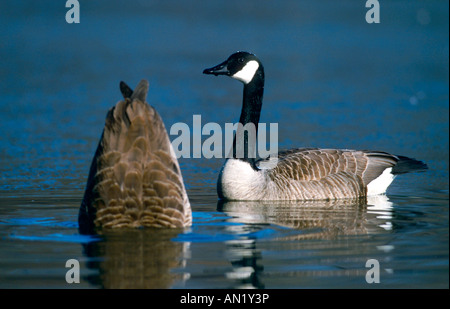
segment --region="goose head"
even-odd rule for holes
[[[263,67],[261,63],[257,57],[253,54],[246,52],[240,51],[231,55],[228,59],[216,66],[204,70],[203,73],[217,76],[220,75],[225,75],[240,81],[246,85],[256,81],[257,80],[264,81],[264,72]]]

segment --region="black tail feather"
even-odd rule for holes
[[[421,161],[411,158],[403,156],[397,156],[399,160],[398,160],[397,164],[393,167],[392,173],[395,174],[401,174],[405,173],[414,172],[424,171],[428,169],[428,168],[427,164]]]
[[[120,84],[120,90],[124,98],[124,99],[131,98],[133,91],[125,82],[121,81]]]

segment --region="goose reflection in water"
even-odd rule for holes
[[[391,228],[392,210],[393,205],[386,195],[357,199],[345,199],[326,201],[306,201],[219,201],[217,206],[219,211],[223,212],[230,216],[229,222],[235,222],[249,224],[273,224],[284,227],[300,230],[305,233],[296,234],[297,239],[316,238],[331,238],[341,235],[355,235],[376,233],[378,229],[384,231]]]
[[[274,242],[278,240],[282,243],[290,242],[290,246],[295,247],[295,251],[311,250],[310,244],[303,242],[309,240],[336,239],[340,236],[353,235],[370,235],[389,232],[393,226],[391,222],[393,215],[393,204],[385,194],[367,198],[324,201],[277,201],[273,202],[263,201],[219,201],[217,207],[219,211],[226,213],[229,217],[228,222],[241,224],[227,226],[228,231],[240,235],[257,235],[257,232],[267,229],[268,224],[290,229],[297,232],[279,237],[275,236]],[[262,253],[264,249],[258,246],[258,236],[243,236],[226,242],[227,246],[227,258],[233,266],[233,270],[226,274],[227,278],[234,279],[238,288],[264,288],[263,276],[268,274],[264,269],[264,265],[271,262],[263,261],[264,257]],[[330,270],[322,271],[313,271],[314,275],[320,275],[321,272],[329,274]],[[340,273],[348,270],[340,270],[331,272],[338,277]],[[358,272],[363,276],[365,270],[351,270]]]
[[[225,235],[234,235],[231,239],[225,240],[225,252],[219,258],[226,259],[231,267],[225,269],[224,274],[230,288],[266,288],[264,278],[273,274],[270,251],[295,252],[295,256],[286,257],[292,271],[301,271],[301,276],[317,276],[323,274],[335,276],[345,275],[350,271],[362,273],[357,275],[364,279],[365,269],[334,268],[330,270],[328,265],[321,266],[307,253],[321,248],[330,244],[321,240],[336,240],[335,245],[340,249],[343,244],[338,237],[349,235],[372,235],[392,232],[393,204],[386,196],[382,195],[372,199],[298,202],[291,201],[281,202],[218,202],[217,209],[228,216],[213,224],[214,228]],[[87,278],[92,284],[106,288],[167,288],[189,286],[192,271],[197,278],[204,276],[203,272],[199,275],[189,262],[191,258],[191,233],[183,229],[127,229],[122,231],[108,230],[101,234],[102,241],[86,244],[84,249],[91,275]],[[362,250],[375,244],[362,242],[357,250]],[[351,255],[353,249],[344,246],[345,254]],[[208,238],[209,246],[214,246],[214,240]],[[319,270],[310,270],[311,266],[320,266]],[[223,261],[217,261],[220,266]],[[196,224],[202,226],[201,221]],[[329,268],[324,270],[320,267]],[[212,223],[208,221],[207,226]]]
[[[119,289],[128,288],[136,289],[169,288],[176,283],[185,281],[190,275],[183,273],[175,273],[173,269],[183,269],[186,264],[186,260],[189,255],[189,242],[175,242],[171,240],[181,231],[176,229],[148,229],[111,230],[102,234],[103,241],[90,243],[84,246],[84,253],[89,259],[87,266],[93,273],[87,278],[92,284],[107,288]]]

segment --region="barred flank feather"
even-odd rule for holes
[[[319,199],[353,198],[366,195],[366,187],[371,181],[375,179],[387,168],[394,166],[398,160],[395,156],[382,152],[329,149],[307,148],[299,148],[290,150],[279,155],[279,161],[277,167],[266,172],[268,176],[273,182],[278,182],[284,177],[285,181],[291,183],[291,192],[286,192],[285,196],[300,200]],[[287,186],[280,186],[282,192]]]

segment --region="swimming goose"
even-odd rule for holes
[[[124,100],[120,101],[108,112],[103,132],[91,165],[83,201],[80,208],[79,219],[80,232],[86,234],[94,233],[97,228],[148,227],[166,227],[173,228],[190,226],[192,222],[191,209],[178,162],[172,147],[163,122],[156,110],[145,102],[149,86],[147,80],[142,80],[134,91],[122,81],[120,87]]]
[[[336,149],[302,148],[294,149],[278,153],[278,160],[275,167],[261,169],[261,163],[267,163],[268,159],[257,160],[249,155],[248,147],[255,149],[256,139],[249,140],[248,134],[244,134],[243,146],[244,150],[239,156],[235,148],[237,144],[235,135],[233,145],[233,157],[226,160],[220,172],[217,187],[219,197],[228,200],[306,200],[329,199],[364,197],[370,195],[384,194],[396,175],[416,170],[423,170],[428,167],[423,162],[403,156],[398,156],[379,151]],[[257,131],[262,103],[264,84],[264,68],[259,59],[253,54],[246,52],[238,52],[233,54],[225,61],[218,65],[203,71],[204,74],[225,75],[244,83],[243,104],[239,122],[245,127],[247,123],[252,123]]]

